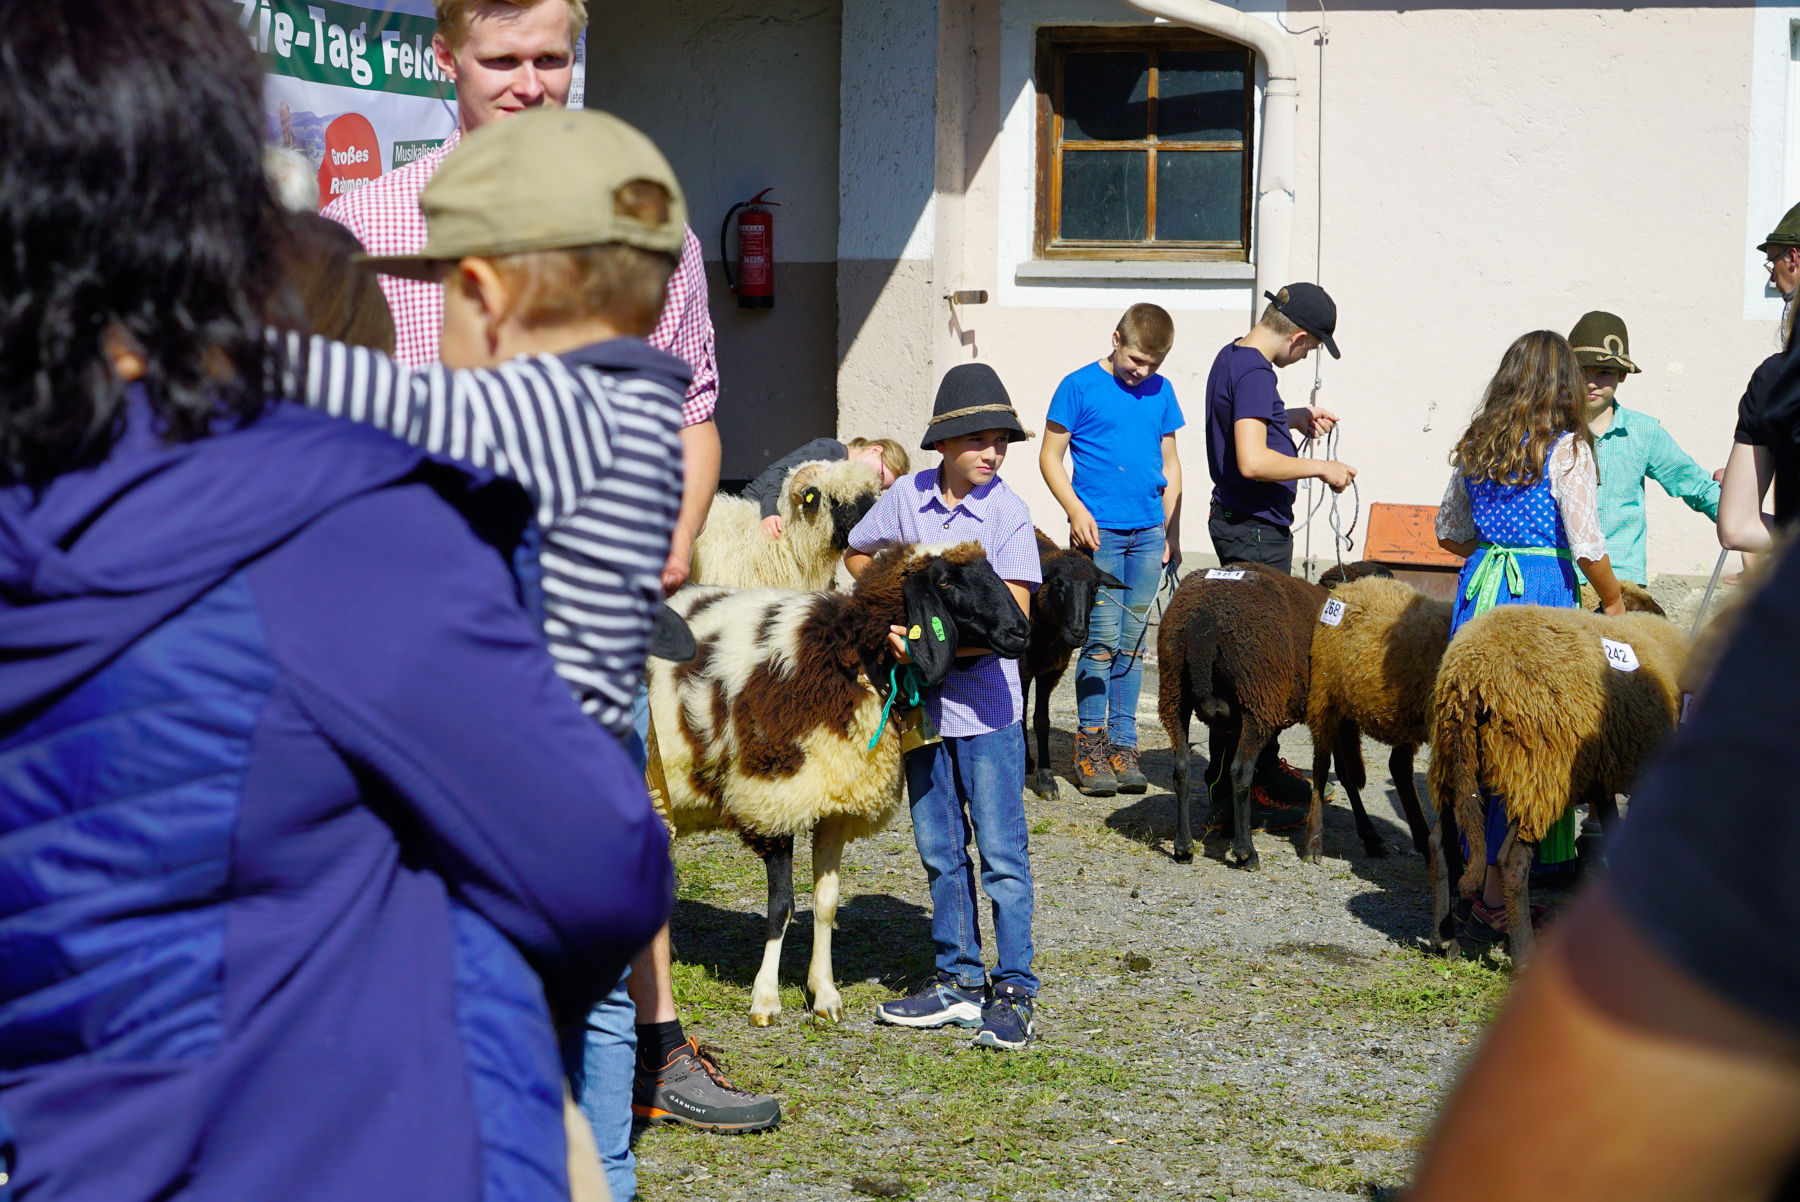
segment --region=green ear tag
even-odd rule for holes
[[[942,642],[946,640],[946,634],[941,619],[934,615],[930,620],[933,633],[937,641]]]

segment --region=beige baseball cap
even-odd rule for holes
[[[474,130],[447,156],[421,194],[419,203],[427,222],[427,244],[418,254],[362,258],[380,273],[416,278],[430,277],[440,263],[474,255],[485,256],[613,243],[679,256],[687,220],[684,196],[667,160],[645,134],[613,115],[593,110],[539,109],[499,120]],[[614,202],[621,187],[641,180],[660,185],[670,193],[666,220],[646,222],[619,209]]]

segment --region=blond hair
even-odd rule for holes
[[[868,447],[876,447],[880,449],[883,463],[892,476],[897,479],[906,475],[910,470],[910,457],[903,445],[891,438],[868,439],[856,436],[848,441],[847,448],[851,454]]]
[[[1121,344],[1159,359],[1166,357],[1174,341],[1174,323],[1165,309],[1152,303],[1142,302],[1129,306],[1115,327]]]
[[[474,11],[485,3],[495,3],[523,9],[549,0],[435,0],[437,30],[452,52],[460,50],[466,40],[470,21]],[[571,48],[587,24],[587,8],[585,0],[564,0],[570,11],[570,32]]]
[[[616,243],[530,251],[490,257],[494,268],[517,297],[516,319],[527,328],[563,325],[599,316],[626,335],[647,336],[654,328],[665,302],[667,283],[677,264],[675,256]],[[637,179],[622,186],[614,196],[614,212],[652,225],[667,222],[670,196],[663,184]]]

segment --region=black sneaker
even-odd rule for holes
[[[973,1027],[981,1025],[986,997],[986,989],[967,989],[946,981],[940,981],[914,994],[876,1006],[876,1020],[883,1023],[921,1029],[935,1028],[950,1025]]]
[[[1310,777],[1284,759],[1277,758],[1276,769],[1266,775],[1258,771],[1253,778],[1253,789],[1260,788],[1269,799],[1268,804],[1283,806],[1300,806],[1310,808],[1312,786]]]
[[[1306,822],[1310,813],[1310,806],[1285,805],[1272,800],[1267,791],[1254,785],[1250,791],[1250,812],[1252,829],[1268,832],[1279,832],[1298,828]],[[1229,838],[1234,834],[1235,828],[1233,805],[1228,797],[1223,805],[1215,804],[1210,808],[1202,828],[1205,836]]]
[[[1007,1050],[1020,1050],[1027,1046],[1035,1034],[1033,1015],[1033,998],[1017,985],[1004,983],[994,987],[991,998],[982,1013],[980,1029],[974,1041],[975,1046]]]
[[[776,1098],[738,1089],[725,1078],[712,1060],[691,1038],[672,1053],[667,1063],[654,1074],[639,1069],[634,1078],[632,1113],[636,1122],[650,1126],[677,1124],[701,1130],[728,1133],[745,1133],[771,1129],[780,1123],[780,1107]]]

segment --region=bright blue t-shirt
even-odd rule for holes
[[[1054,395],[1046,417],[1070,431],[1074,490],[1099,527],[1123,531],[1163,525],[1162,495],[1167,484],[1162,468],[1161,440],[1186,424],[1172,386],[1163,376],[1153,375],[1135,388],[1125,386],[1113,373],[1095,361],[1063,378]]]

